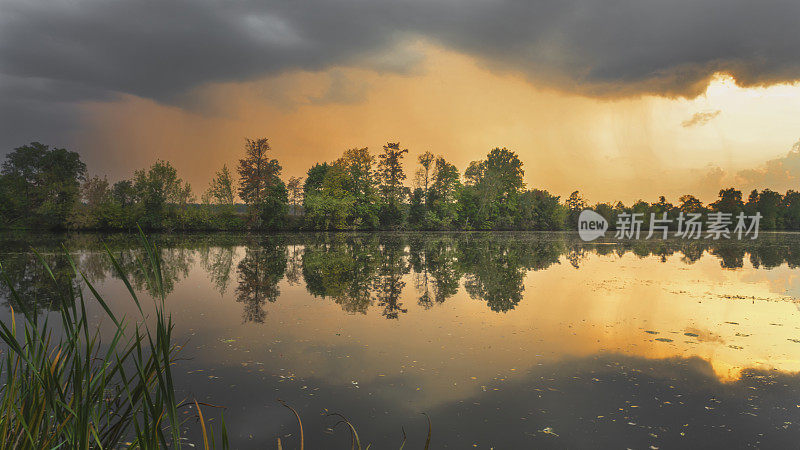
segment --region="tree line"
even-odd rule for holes
[[[577,190],[563,201],[545,190],[525,187],[523,164],[516,153],[506,148],[494,148],[481,160],[471,162],[462,173],[442,156],[427,152],[418,156],[411,181],[407,177],[404,160],[409,151],[397,142],[389,142],[374,156],[367,147],[348,149],[335,161],[314,164],[302,178],[281,179],[282,168],[266,138],[245,141],[244,153],[233,173],[227,166],[220,167],[199,200],[169,161],[158,160],[148,168],[134,171],[132,177],[111,184],[106,177],[87,177],[87,167],[76,152],[35,142],[12,150],[0,167],[0,228],[100,230],[128,230],[137,226],[150,230],[451,230],[552,230],[575,229],[580,211],[589,207],[607,218],[612,229],[621,213],[643,213],[644,228],[648,227],[651,214],[660,219],[665,212],[672,219],[683,213],[727,212],[732,214],[761,212],[761,229],[800,230],[800,192],[789,190],[785,195],[768,189],[751,191],[745,202],[741,191],[733,188],[720,190],[718,200],[706,205],[692,195],[680,196],[678,204],[669,203],[663,195],[654,204],[640,200],[627,207],[621,202],[589,205]]]

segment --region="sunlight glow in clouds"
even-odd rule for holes
[[[741,171],[754,169],[772,181],[771,170],[758,168],[792,166],[781,162],[798,139],[798,86],[790,84],[800,80],[800,39],[795,31],[800,3],[777,0],[675,0],[668,2],[628,0],[505,0],[454,2],[448,0],[255,2],[245,0],[218,2],[171,1],[154,6],[149,0],[100,1],[0,0],[0,154],[34,140],[80,150],[92,171],[120,178],[160,157],[171,159],[199,191],[220,164],[235,162],[245,137],[268,136],[289,175],[301,175],[317,158],[332,159],[348,146],[367,145],[376,150],[388,140],[399,140],[415,154],[425,149],[444,154],[461,168],[496,145],[516,149],[526,162],[527,183],[565,195],[578,188],[592,201],[648,199],[664,194],[673,197],[692,190],[708,201],[723,183],[754,181]],[[777,183],[792,186],[796,176],[780,172]]]
[[[704,200],[711,200],[724,182],[734,182],[737,171],[762,165],[768,160],[784,156],[800,135],[800,85],[778,85],[765,88],[738,88],[730,77],[717,76],[703,95],[691,100],[649,96],[620,99],[595,99],[534,86],[522,74],[493,72],[475,59],[420,41],[413,47],[425,57],[421,69],[409,74],[391,74],[345,66],[315,72],[295,71],[247,82],[209,84],[185,95],[184,107],[168,106],[130,95],[117,101],[88,103],[83,107],[89,121],[79,135],[78,146],[88,156],[91,171],[125,178],[132,169],[150,164],[155,158],[171,159],[198,192],[205,188],[213,171],[224,163],[233,167],[240,156],[244,137],[267,136],[284,168],[284,176],[302,176],[313,162],[336,159],[346,147],[368,146],[375,152],[388,140],[398,140],[411,150],[405,168],[412,174],[417,154],[428,150],[445,155],[463,171],[468,162],[482,157],[494,146],[505,146],[518,152],[525,163],[526,183],[565,196],[577,188],[592,202],[621,200],[627,203],[639,198],[654,201],[661,193],[673,199],[686,192],[698,192]],[[685,128],[680,124],[702,111],[722,111],[706,124]]]

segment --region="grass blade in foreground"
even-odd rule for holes
[[[118,448],[125,444],[131,448],[152,448],[162,446],[180,447],[180,426],[170,368],[178,349],[172,342],[173,322],[164,311],[164,292],[158,292],[155,307],[155,323],[148,324],[143,312],[130,329],[125,321],[116,319],[108,304],[85,276],[81,273],[66,250],[65,255],[76,277],[82,279],[108,320],[113,322],[112,337],[102,347],[99,329],[91,330],[82,291],[55,285],[62,297],[55,314],[61,315],[62,330],[55,330],[46,319],[40,324],[37,313],[25,307],[27,299],[17,296],[1,264],[2,280],[10,286],[12,310],[10,323],[0,323],[0,339],[3,349],[0,398],[0,443],[22,449],[59,448],[77,449],[100,448]],[[151,284],[157,288],[162,286],[157,252],[142,234],[149,264],[153,269]],[[140,302],[127,281],[126,285],[137,308]],[[112,262],[124,281],[126,277],[109,251]],[[47,262],[40,260],[49,273]]]

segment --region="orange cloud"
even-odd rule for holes
[[[245,137],[268,137],[286,176],[303,176],[312,163],[333,160],[346,148],[368,146],[375,152],[387,141],[398,141],[411,150],[406,161],[406,172],[413,173],[416,155],[428,150],[445,156],[462,170],[472,161],[483,157],[492,147],[505,146],[518,152],[525,165],[526,184],[565,196],[578,188],[591,202],[642,199],[655,200],[660,194],[673,198],[691,191],[713,199],[720,187],[702,176],[709,163],[731,174],[774,156],[753,154],[749,139],[757,139],[764,148],[781,148],[793,131],[785,121],[797,116],[800,88],[784,87],[750,91],[726,84],[725,79],[713,83],[705,95],[695,100],[673,100],[657,97],[600,100],[533,86],[523,74],[508,72],[500,74],[483,66],[479,60],[419,40],[410,51],[423,55],[425,63],[414,73],[390,74],[374,70],[343,66],[324,71],[295,71],[247,82],[208,84],[184,95],[181,108],[129,95],[115,101],[85,103],[83,113],[88,119],[78,131],[77,149],[83,153],[91,172],[107,173],[114,179],[129,176],[133,169],[151,164],[155,158],[170,159],[198,192],[205,188],[213,172],[223,165],[236,166]],[[726,109],[726,116],[715,119],[713,127],[678,127],[682,119],[696,110]],[[770,132],[753,134],[741,122],[765,128]]]

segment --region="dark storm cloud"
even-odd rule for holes
[[[51,79],[30,77],[31,78],[8,76],[0,73],[0,153],[6,153],[18,146],[34,141],[39,141],[61,147],[68,146],[71,133],[80,127],[81,117],[79,110],[75,108],[76,102],[88,100],[104,100],[115,96],[110,92],[90,88],[80,84]]]
[[[407,71],[416,58],[387,61],[385,55],[405,39],[420,37],[477,57],[482,63],[495,70],[521,71],[535,82],[586,95],[601,96],[655,95],[692,96],[702,92],[710,76],[717,71],[728,71],[743,85],[764,84],[800,79],[800,38],[796,31],[796,18],[800,16],[799,1],[705,0],[650,1],[632,0],[514,0],[458,1],[453,0],[381,1],[372,0],[236,1],[192,1],[0,0],[0,72],[5,92],[8,79],[36,79],[60,88],[15,92],[11,101],[23,103],[50,93],[56,98],[91,99],[115,93],[126,93],[171,103],[186,91],[209,82],[245,80],[290,69],[321,69],[334,65],[353,64],[380,70]],[[2,98],[2,120],[9,120],[8,98]]]

